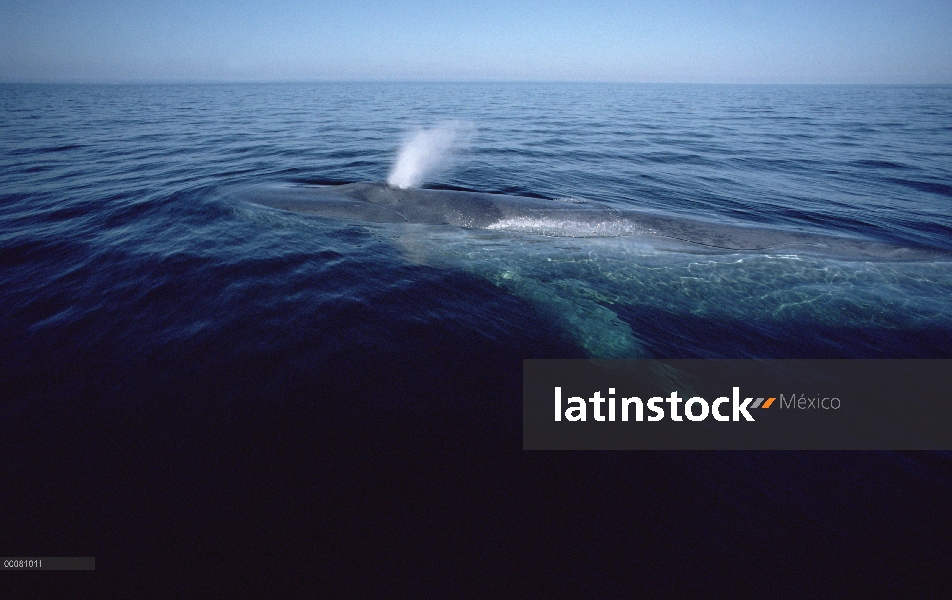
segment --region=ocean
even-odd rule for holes
[[[233,597],[294,595],[485,596],[503,587],[532,596],[578,589],[590,596],[656,594],[666,589],[743,595],[764,582],[734,572],[740,564],[756,565],[779,597],[816,596],[858,580],[892,596],[949,564],[952,527],[945,516],[952,496],[952,453],[525,452],[520,449],[523,358],[952,358],[952,86],[782,86],[463,83],[302,83],[205,85],[0,85],[0,488],[3,500],[0,542],[8,556],[97,556],[97,570],[78,579],[15,573],[23,586],[75,586],[76,595],[201,594]],[[846,251],[725,250],[692,238],[659,244],[658,238],[522,226],[489,230],[302,215],[245,202],[235,191],[263,183],[325,185],[393,180],[397,159],[415,150],[409,181],[425,188],[521,196],[563,205],[586,203],[697,223],[707,232],[734,226],[876,244],[915,255],[871,258]]]

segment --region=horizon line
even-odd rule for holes
[[[917,82],[710,82],[606,80],[538,79],[425,79],[373,78],[357,79],[337,78],[315,79],[238,79],[234,80],[212,79],[11,79],[0,79],[0,85],[231,85],[296,84],[378,84],[382,83],[399,84],[559,84],[676,85],[749,86],[951,86],[952,81],[939,83]]]

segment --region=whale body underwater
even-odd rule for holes
[[[560,237],[604,237],[637,236],[660,245],[692,252],[767,252],[798,253],[850,260],[873,261],[912,261],[949,260],[952,254],[934,249],[908,247],[863,239],[749,226],[716,223],[644,212],[618,210],[596,202],[569,200],[554,200],[479,192],[394,187],[384,183],[357,183],[334,185],[272,183],[247,186],[232,191],[231,196],[250,204],[302,214],[375,223],[408,223],[455,226],[460,228],[529,233]]]

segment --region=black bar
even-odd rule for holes
[[[72,570],[95,570],[95,557],[5,557],[0,560],[0,569],[5,570],[33,571]]]

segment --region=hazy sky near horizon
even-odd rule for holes
[[[554,2],[490,0],[464,1],[399,0],[326,2],[289,0],[253,1],[0,0],[0,81],[275,81],[298,80],[525,80],[750,83],[952,83],[952,0],[703,1],[629,2],[574,0]]]

